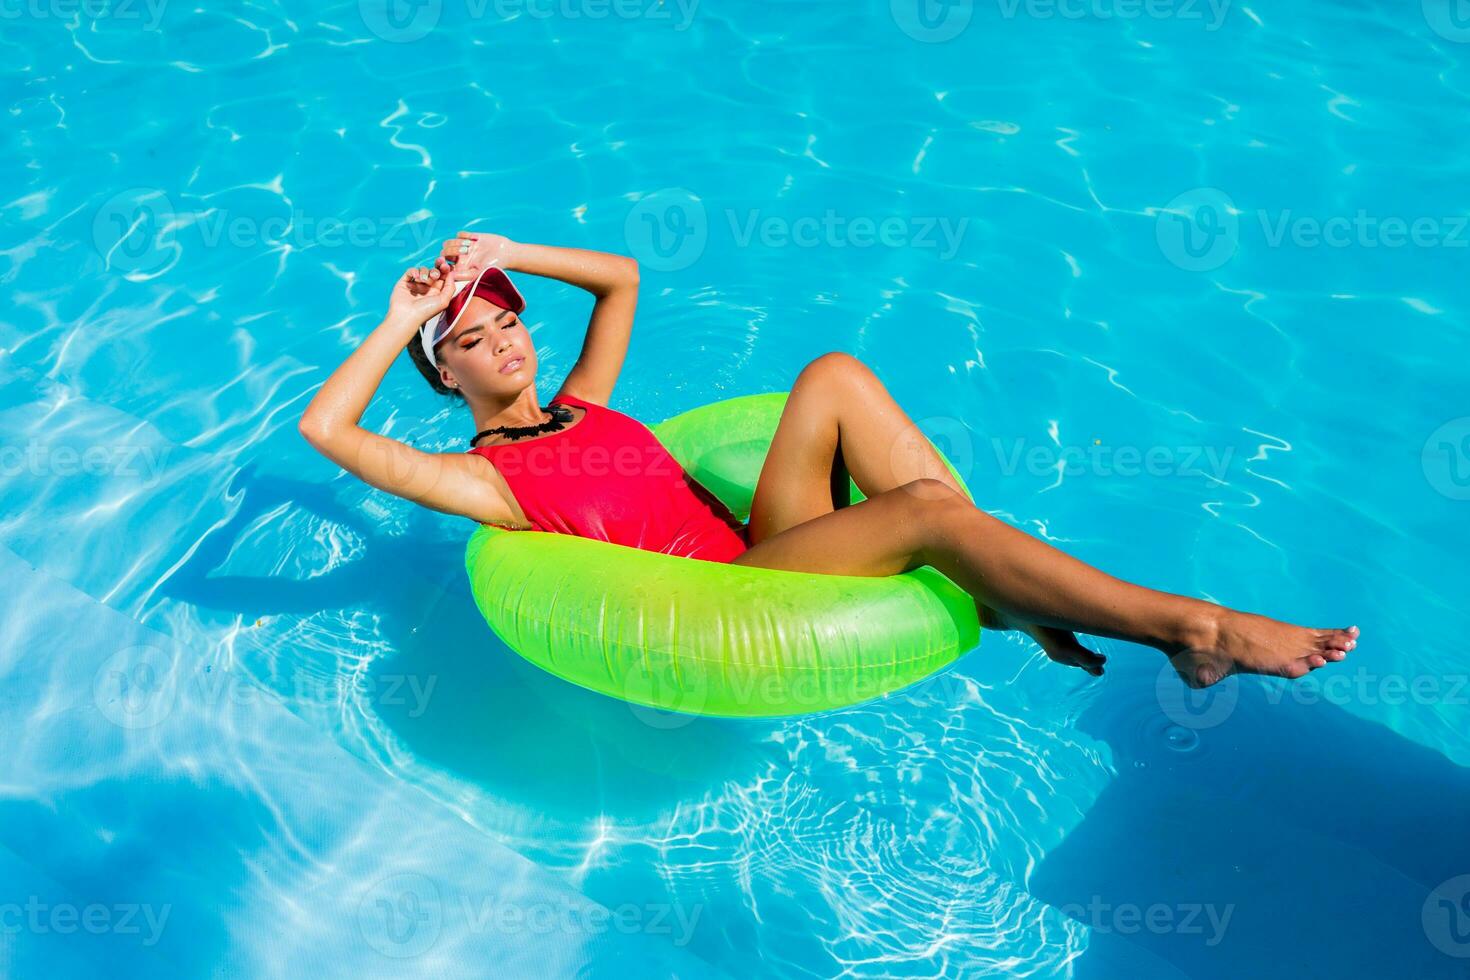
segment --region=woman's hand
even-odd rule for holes
[[[444,310],[455,293],[452,284],[455,277],[449,273],[423,267],[415,267],[409,269],[398,281],[391,294],[388,315],[390,319],[413,323],[416,328]]]
[[[516,243],[502,235],[461,231],[457,237],[444,242],[440,257],[436,260],[435,267],[442,275],[448,275],[452,270],[458,273],[459,278],[467,279],[477,275],[488,266],[494,266],[507,271],[516,271],[512,264]]]

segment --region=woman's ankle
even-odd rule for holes
[[[1171,656],[1184,650],[1205,651],[1218,649],[1223,623],[1231,611],[1215,603],[1182,597],[1181,607],[1171,616],[1169,624],[1155,646]]]

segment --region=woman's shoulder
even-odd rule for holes
[[[484,446],[465,451],[440,454],[449,465],[456,481],[456,512],[482,523],[515,525],[521,517],[508,483],[495,465],[490,453],[484,451]]]
[[[560,391],[550,400],[549,404],[562,403],[584,408],[605,408],[605,405],[598,405],[597,403],[588,401],[564,390]]]

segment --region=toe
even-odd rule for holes
[[[1033,626],[1027,630],[1043,649],[1049,658],[1059,663],[1078,667],[1095,676],[1101,676],[1107,657],[1092,652],[1078,642],[1074,634],[1065,631]]]
[[[1309,667],[1314,669],[1322,667],[1326,665],[1327,661],[1323,655],[1315,654],[1306,658]]]
[[[1298,659],[1290,662],[1283,667],[1281,672],[1281,676],[1293,680],[1301,678],[1311,671],[1311,667],[1302,659]]]
[[[1094,676],[1102,676],[1106,658],[1091,652],[1082,647],[1078,646],[1071,653],[1071,662]]]

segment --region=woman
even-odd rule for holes
[[[1082,647],[1073,630],[1142,643],[1162,650],[1188,685],[1202,688],[1236,672],[1299,678],[1354,649],[1359,629],[1309,629],[1138,586],[1111,577],[986,514],[968,501],[926,439],[868,368],[850,355],[829,352],[808,364],[795,379],[755,490],[748,526],[740,524],[716,498],[685,474],[642,424],[606,407],[625,358],[640,281],[634,260],[599,252],[516,243],[498,235],[463,233],[446,243],[433,268],[410,268],[394,288],[387,317],[328,379],[301,417],[300,432],[323,454],[370,484],[430,508],[505,527],[571,533],[700,559],[815,573],[885,576],[930,564],[974,595],[982,621],[988,628],[1025,630],[1052,660],[1101,675],[1105,658]],[[432,387],[467,404],[477,431],[469,453],[426,453],[361,428],[360,418],[390,365],[404,347]],[[524,301],[504,270],[559,279],[597,297],[580,356],[557,395],[544,408],[536,387],[536,351],[521,319]],[[848,473],[868,499],[847,506]]]

